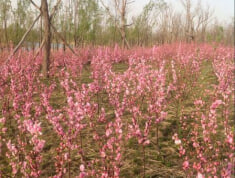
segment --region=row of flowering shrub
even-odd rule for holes
[[[42,56],[40,55],[34,59],[33,52],[20,52],[7,63],[0,66],[0,104],[1,108],[0,121],[0,177],[112,177],[126,176],[123,166],[135,158],[128,157],[129,152],[141,149],[141,170],[138,174],[142,176],[154,176],[147,164],[148,160],[147,152],[152,149],[161,150],[159,146],[163,138],[159,134],[159,128],[163,122],[174,123],[166,139],[171,147],[179,151],[177,155],[184,175],[202,177],[231,177],[234,172],[234,155],[235,147],[234,143],[233,106],[234,79],[233,48],[218,45],[198,44],[184,44],[178,43],[147,48],[135,48],[128,50],[123,50],[118,47],[103,47],[76,49],[78,55],[74,55],[68,51],[53,51],[52,56],[49,80],[44,80],[40,73]],[[125,70],[115,71],[115,66],[127,66]],[[89,80],[84,82],[84,73],[89,75]],[[135,141],[138,148],[134,148],[129,145]],[[1,62],[6,59],[2,57]]]

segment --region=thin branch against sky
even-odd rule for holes
[[[213,10],[214,8],[214,15],[221,23],[228,21],[233,17],[234,17],[234,0],[202,0],[202,3],[204,6],[209,5]],[[132,16],[140,14],[144,6],[145,5],[150,1],[148,0],[135,0],[135,2],[131,5],[130,10],[130,14],[128,15]],[[178,11],[182,11],[182,6],[180,2],[180,0],[164,0],[167,2],[173,4],[173,7]],[[17,0],[11,0],[15,7]],[[40,5],[40,0],[33,0],[39,5]],[[195,4],[196,4],[198,0],[193,0]],[[50,3],[50,0],[49,1]]]

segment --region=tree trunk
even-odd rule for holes
[[[44,35],[45,43],[43,49],[43,58],[42,67],[42,71],[44,78],[48,78],[49,76],[50,58],[51,39],[50,26],[50,22],[48,10],[48,5],[47,0],[41,0],[41,8],[43,20]]]
[[[8,20],[4,19],[4,25],[5,39],[6,46],[9,50],[8,38],[7,29],[7,21]]]
[[[42,32],[42,19],[43,17],[41,15],[40,22],[40,35],[39,48],[41,44],[43,39],[42,35],[43,37]]]
[[[121,29],[122,43],[122,47],[125,48],[126,46],[126,41],[125,43],[126,37],[126,22],[125,18],[126,10],[126,3],[124,0],[122,3],[121,19]]]
[[[77,27],[78,23],[77,25],[78,10],[78,4],[77,0],[75,0],[74,3],[74,45],[76,49],[77,45],[77,37],[78,39],[77,34]]]

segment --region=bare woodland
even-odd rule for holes
[[[148,46],[167,43],[173,43],[177,41],[196,42],[218,42],[226,44],[234,44],[234,18],[228,19],[227,24],[220,24],[214,15],[214,11],[208,6],[205,8],[199,0],[196,4],[189,0],[179,0],[185,12],[178,12],[174,10],[171,4],[167,3],[163,0],[150,0],[139,14],[135,16],[130,16],[132,4],[139,2],[130,0],[73,0],[65,1],[61,0],[53,1],[41,0],[41,4],[38,6],[34,0],[18,0],[15,6],[11,0],[0,0],[0,50],[15,47],[12,54],[15,54],[20,47],[29,48],[34,50],[37,47],[43,50],[44,58],[42,70],[45,77],[50,65],[49,61],[51,45],[55,49],[59,49],[62,45],[64,50],[68,48],[73,51],[72,47],[76,47],[90,45],[112,45],[119,44],[124,48],[129,48],[132,46]]]

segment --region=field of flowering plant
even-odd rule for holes
[[[78,56],[66,51],[55,51],[51,54],[50,79],[44,79],[41,74],[41,66],[42,56],[40,55],[35,58],[33,52],[21,51],[7,63],[3,63],[9,54],[5,52],[0,55],[0,109],[0,177],[52,177],[56,178],[65,177],[151,177],[221,177],[228,178],[234,175],[235,150],[234,139],[234,48],[220,45],[178,43],[169,45],[155,46],[151,48],[142,48],[138,47],[127,50],[123,50],[117,46],[113,47],[95,47],[77,49]]]

